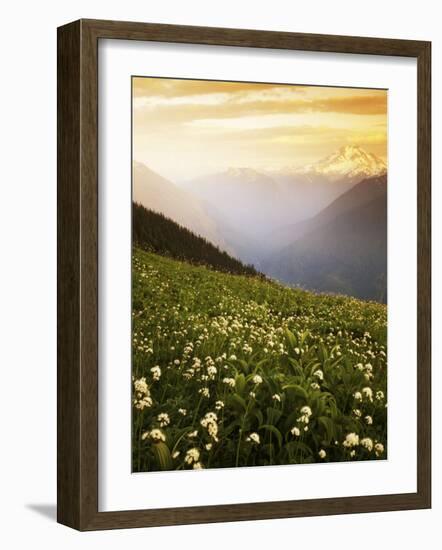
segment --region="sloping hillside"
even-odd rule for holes
[[[381,304],[362,302],[352,298],[320,295],[293,289],[258,278],[226,274],[133,249],[133,415],[132,466],[134,472],[164,470],[374,460],[387,459],[387,386],[386,350],[387,309]]]
[[[202,237],[196,235],[186,228],[179,225],[170,219],[161,214],[145,208],[141,205],[133,203],[133,243],[144,249],[174,258],[187,261],[194,264],[203,264],[220,271],[249,275],[257,275],[256,270],[251,266],[246,266]]]

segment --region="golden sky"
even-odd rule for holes
[[[383,90],[323,87],[295,85],[168,79],[162,78],[133,77],[133,158],[144,163],[157,172],[177,183],[203,174],[219,172],[229,167],[251,167],[257,169],[276,169],[288,166],[298,166],[318,160],[347,144],[358,145],[386,160],[387,152],[387,92]]]

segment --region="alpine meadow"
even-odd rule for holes
[[[387,459],[387,90],[300,85],[133,77],[132,280],[132,472],[308,464]]]

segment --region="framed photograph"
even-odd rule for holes
[[[80,530],[89,530],[429,508],[431,504],[430,248],[431,86],[430,42],[91,20],[80,20],[58,28],[58,522]]]

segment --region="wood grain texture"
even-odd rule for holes
[[[231,521],[428,508],[431,504],[431,377],[430,373],[431,317],[430,243],[431,159],[431,48],[428,42],[370,38],[182,26],[110,21],[82,20],[58,28],[58,356],[58,522],[80,530],[88,530]],[[418,422],[417,493],[405,494],[211,506],[150,510],[98,512],[98,113],[98,41],[103,38],[277,49],[416,57],[418,65],[418,285]]]

